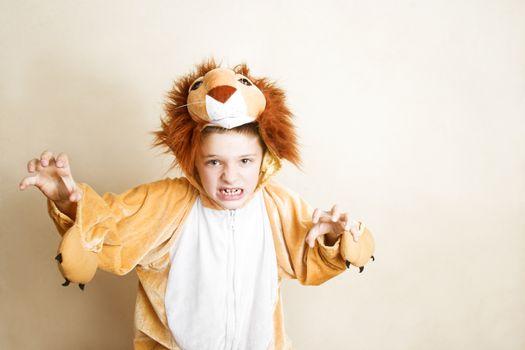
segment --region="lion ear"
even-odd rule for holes
[[[297,137],[294,123],[293,122],[293,116],[286,104],[286,96],[283,90],[267,79],[256,79],[249,77],[264,94],[266,101],[266,108],[257,119],[261,136],[263,140],[272,153],[276,155],[278,158],[285,159],[297,166],[300,167],[301,163]]]
[[[247,77],[251,80],[253,81],[254,78],[250,76],[250,70],[248,66],[244,63],[240,64],[239,64],[233,68],[233,70],[235,73],[243,75]]]

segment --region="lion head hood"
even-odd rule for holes
[[[300,165],[300,160],[295,129],[292,120],[293,116],[285,103],[285,93],[267,78],[258,78],[251,76],[249,69],[245,64],[236,66],[232,69],[222,68],[213,61],[209,60],[195,67],[193,71],[175,81],[165,104],[165,115],[161,121],[161,130],[155,132],[155,145],[167,147],[167,152],[171,152],[175,155],[174,166],[179,166],[187,178],[202,192],[202,187],[195,170],[195,160],[203,129],[210,125],[218,126],[229,129],[252,122],[257,123],[260,135],[267,149],[264,155],[259,181],[259,187],[281,168],[281,159],[286,159],[296,166]]]

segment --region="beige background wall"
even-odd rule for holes
[[[255,74],[273,77],[289,92],[289,102],[297,117],[305,164],[303,172],[288,166],[278,179],[301,194],[313,204],[325,208],[336,202],[372,227],[377,239],[377,260],[360,275],[354,269],[320,287],[301,287],[291,280],[283,288],[287,329],[298,349],[525,349],[525,290],[525,3],[521,1],[285,1],[4,1],[0,2],[0,228],[0,349],[130,349],[136,281],[135,276],[117,277],[101,272],[82,294],[77,288],[64,288],[53,258],[59,240],[46,214],[44,199],[36,189],[20,193],[16,186],[25,173],[25,163],[45,149],[69,152],[77,180],[88,182],[99,191],[121,192],[134,185],[177,174],[166,172],[171,159],[149,148],[152,139],[148,132],[158,128],[164,95],[175,77],[185,73],[204,58],[214,56],[229,65],[248,61]]]

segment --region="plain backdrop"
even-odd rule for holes
[[[151,147],[151,132],[158,129],[166,94],[175,79],[206,58],[214,57],[227,67],[246,61],[256,76],[269,76],[288,92],[288,102],[296,117],[304,164],[301,170],[288,165],[276,178],[318,207],[328,208],[335,202],[369,225],[377,241],[376,262],[369,264],[361,275],[354,268],[321,286],[305,287],[287,280],[283,287],[286,328],[297,349],[525,349],[525,304],[525,2],[519,0],[467,1],[368,1],[360,0],[334,1],[1,1],[0,6],[0,230],[0,349],[131,349],[137,280],[133,273],[121,278],[100,271],[83,293],[76,286],[64,288],[54,260],[59,239],[47,215],[44,198],[35,188],[20,193],[17,185],[26,172],[26,162],[47,149],[69,153],[76,180],[88,183],[100,192],[122,192],[132,186],[178,174],[168,171],[172,158]]]

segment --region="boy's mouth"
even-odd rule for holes
[[[221,188],[219,191],[219,196],[221,200],[236,200],[242,197],[243,193],[244,192],[242,188]]]

